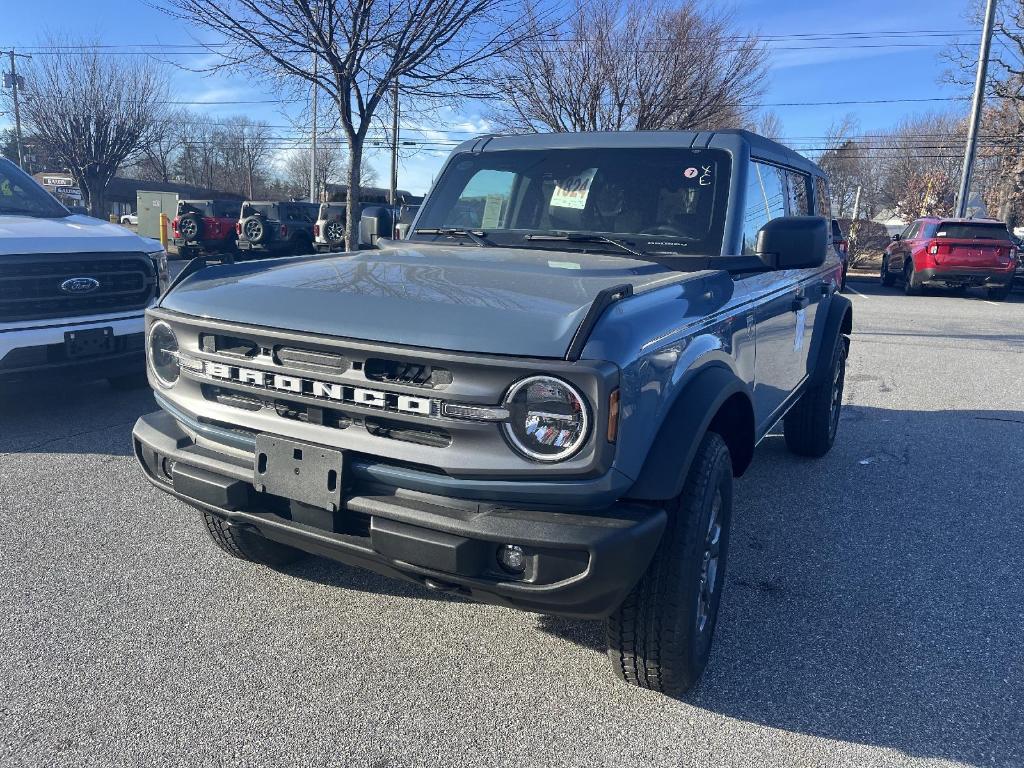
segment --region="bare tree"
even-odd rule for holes
[[[352,250],[358,239],[358,202],[364,143],[378,109],[382,107],[397,81],[405,99],[445,99],[486,93],[491,87],[484,65],[521,42],[527,33],[516,29],[509,0],[394,0],[386,5],[366,0],[167,0],[171,14],[193,25],[201,25],[226,38],[226,45],[210,48],[222,57],[220,67],[251,67],[287,82],[310,82],[335,103],[350,159],[346,244]]]
[[[35,58],[23,70],[25,84],[21,109],[23,122],[50,156],[69,170],[82,192],[84,202],[93,216],[107,217],[105,193],[108,185],[121,166],[137,157],[151,139],[154,130],[159,124],[168,81],[165,71],[156,63],[101,54],[95,44],[48,40],[46,45],[55,49],[55,55]]]
[[[562,26],[547,34],[539,0],[524,0],[523,25],[532,32],[522,44],[505,52],[496,74],[506,101],[495,106],[493,118],[502,128],[521,131],[648,130],[738,126],[752,122],[752,103],[763,90],[767,52],[756,36],[739,34],[728,14],[712,10],[703,0],[577,0]]]
[[[148,140],[142,148],[133,165],[122,170],[131,177],[144,180],[168,182],[175,178],[176,169],[182,150],[182,138],[181,125],[191,120],[191,115],[186,109],[166,110],[158,119],[159,125],[151,132]]]
[[[833,214],[838,218],[851,217],[857,188],[863,185],[865,173],[865,151],[864,143],[856,140],[857,122],[855,116],[847,115],[831,125],[825,139],[825,148],[817,161],[819,165],[829,176]]]
[[[335,143],[325,143],[318,147],[316,158],[316,187],[321,201],[328,184],[341,184],[347,176],[347,156],[342,147]],[[290,151],[284,158],[282,163],[283,179],[287,184],[293,196],[300,196],[308,194],[311,173],[310,166],[312,152],[308,147]]]
[[[223,170],[222,175],[228,182],[225,186],[253,200],[261,175],[268,167],[271,155],[271,128],[266,122],[254,121],[244,116],[237,116],[222,122],[220,128],[213,133],[212,138]]]

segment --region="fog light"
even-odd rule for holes
[[[525,569],[525,554],[522,548],[516,545],[503,545],[498,549],[497,558],[499,563],[502,568],[507,571],[514,574],[522,574]]]

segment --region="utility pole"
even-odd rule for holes
[[[967,208],[969,202],[970,186],[976,152],[977,136],[984,99],[984,94],[987,77],[987,69],[990,52],[993,26],[997,0],[987,0],[986,10],[979,55],[977,74],[960,187],[958,192],[956,204],[956,215],[961,218],[966,216]]]
[[[16,70],[16,58],[30,59],[31,56],[24,54],[17,54],[13,48],[7,52],[9,56],[10,64],[9,82],[13,92],[13,100],[15,119],[16,143],[18,156],[19,166],[23,168],[24,164],[23,148],[20,115],[20,108],[18,92],[20,83]]]
[[[390,197],[390,204],[395,211],[397,210],[398,164],[399,130],[399,89],[398,78],[396,77],[393,89],[393,114],[391,160]]]

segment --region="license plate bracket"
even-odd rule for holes
[[[70,359],[74,359],[105,354],[114,351],[114,345],[115,339],[112,327],[102,327],[68,331],[64,335],[66,356]]]
[[[256,447],[254,467],[254,485],[257,490],[336,512],[341,506],[343,463],[343,453],[338,450],[259,433],[256,439]]]

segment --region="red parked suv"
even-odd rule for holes
[[[233,254],[236,250],[236,224],[241,203],[237,200],[180,200],[178,204],[176,217],[172,221],[173,243],[177,248],[180,257],[189,259],[202,254]]]
[[[899,235],[895,236],[883,255],[881,279],[884,286],[900,281],[908,295],[919,294],[925,287],[938,286],[961,289],[971,286],[985,287],[990,299],[1001,300],[1008,296],[1012,288],[1016,258],[1016,247],[1005,224],[1001,221],[980,219],[949,219],[930,217],[916,220]]]

